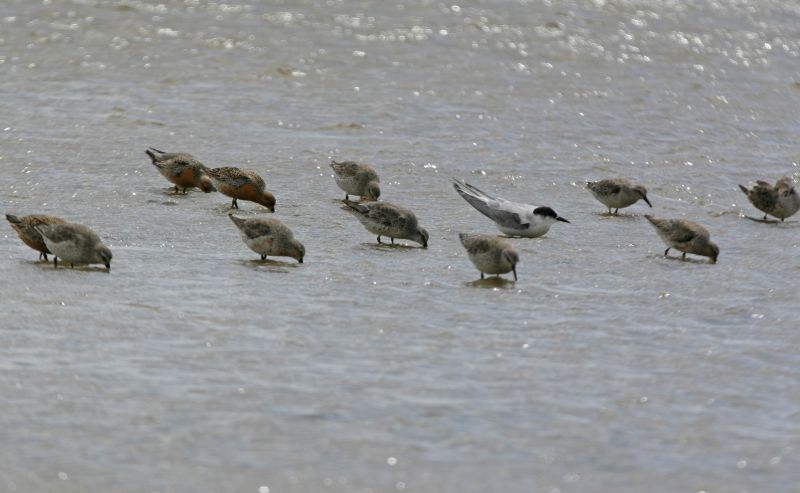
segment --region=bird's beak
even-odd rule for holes
[[[653,207],[652,205],[648,199],[646,195],[644,195],[643,198],[646,203],[652,208]]]
[[[516,281],[518,280],[517,276],[516,267],[515,264],[512,268],[512,271],[514,276],[514,280]]]
[[[562,217],[557,217],[556,220],[562,222],[569,223],[571,222]]]

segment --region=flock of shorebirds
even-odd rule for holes
[[[375,169],[365,163],[332,161],[331,165],[336,183],[345,192],[344,207],[355,215],[366,229],[377,236],[378,244],[384,236],[393,244],[395,239],[406,239],[427,247],[429,235],[409,209],[380,200],[380,179]],[[255,202],[274,212],[276,200],[273,194],[266,190],[265,182],[256,172],[233,167],[209,168],[189,154],[164,152],[151,147],[145,151],[158,171],[174,185],[174,193],[186,193],[188,189],[197,188],[207,193],[218,191],[232,199],[231,208],[238,209],[238,200]],[[40,253],[40,259],[48,260],[47,254],[52,254],[55,269],[60,261],[73,267],[77,265],[102,264],[110,271],[112,252],[90,228],[49,215],[18,216],[7,214],[6,218],[24,243]],[[549,207],[517,203],[494,197],[463,181],[454,180],[453,187],[470,205],[492,220],[500,231],[509,237],[535,238],[544,235],[555,222],[570,223]],[[303,264],[305,249],[285,224],[275,218],[241,218],[230,212],[229,217],[239,230],[243,242],[264,260],[269,256],[290,257]],[[704,227],[692,221],[680,219],[660,219],[645,215],[667,246],[665,256],[673,248],[683,253],[682,258],[688,253],[707,257],[715,264],[720,251]],[[459,237],[471,261],[482,274],[499,275],[511,272],[517,280],[518,252],[502,237],[461,233]],[[766,215],[757,221],[767,222],[770,215],[782,221],[800,211],[800,197],[791,178],[785,176],[774,185],[759,180],[751,189],[739,185],[752,204]],[[587,183],[587,188],[597,200],[607,207],[610,216],[642,199],[652,208],[645,187],[625,179],[617,178]],[[350,200],[351,195],[359,197],[359,201]]]

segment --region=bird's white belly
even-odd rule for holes
[[[359,182],[353,177],[339,177],[338,175],[334,175],[335,180],[338,186],[344,191],[348,194],[356,195],[360,195],[361,191],[359,186]]]
[[[66,263],[79,264],[87,263],[87,261],[84,250],[77,243],[65,241],[65,242],[54,243],[45,238],[45,244],[52,253],[62,261]]]
[[[497,225],[498,229],[503,233],[509,236],[514,236],[532,238],[540,237],[549,231],[550,225],[548,224],[538,224],[540,225],[531,224],[528,228],[524,229],[508,228],[503,226]]]
[[[475,254],[470,254],[469,258],[471,261],[480,272],[487,274],[503,274],[511,271],[513,266],[506,258],[494,251]]]
[[[242,236],[244,243],[253,251],[261,255],[265,255],[272,256],[276,255],[274,245],[276,245],[272,236],[262,236],[255,238],[249,238],[243,235]]]

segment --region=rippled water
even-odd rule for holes
[[[661,0],[469,1],[459,5],[429,1],[267,1],[7,0],[0,4],[0,194],[4,214],[52,213],[94,228],[114,251],[113,271],[51,269],[5,225],[0,230],[0,385],[0,491],[41,492],[375,492],[794,491],[800,481],[800,337],[798,333],[800,221],[762,225],[742,217],[756,214],[736,185],[798,173],[800,85],[800,6],[792,0]],[[277,214],[307,246],[306,263],[258,262],[227,218],[229,199],[218,194],[173,196],[142,151],[149,146],[192,153],[209,166],[235,165],[258,170],[277,197]],[[540,240],[511,240],[521,253],[520,282],[473,285],[478,276],[456,239],[460,231],[494,233],[493,225],[454,193],[449,179],[456,176],[509,199],[551,206],[573,224],[558,223]],[[337,202],[343,197],[327,169],[330,158],[370,161],[382,175],[383,199],[411,207],[431,234],[430,249],[381,247]],[[663,259],[663,244],[641,215],[651,210],[639,203],[612,219],[583,187],[584,180],[623,175],[646,184],[658,217],[687,217],[707,226],[723,252],[717,265]],[[264,214],[262,207],[244,202],[242,214]]]

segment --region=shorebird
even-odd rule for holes
[[[763,221],[767,221],[767,215],[771,215],[783,221],[787,218],[795,214],[800,208],[800,198],[795,187],[794,181],[788,177],[783,177],[773,186],[766,182],[758,180],[754,187],[748,190],[745,186],[739,185],[740,189],[746,194],[749,200],[756,208],[765,213]]]
[[[377,242],[381,243],[381,236],[389,236],[393,245],[395,238],[402,239],[407,239],[421,244],[423,248],[427,248],[429,236],[427,231],[419,226],[415,214],[408,209],[386,202],[357,202],[347,200],[343,202],[354,214],[367,230],[377,235]]]
[[[293,258],[302,264],[305,253],[305,248],[299,241],[295,239],[291,230],[279,220],[271,218],[267,219],[257,218],[239,218],[230,213],[229,217],[240,231],[243,242],[252,250],[260,255],[262,260],[266,260],[268,256],[284,256]]]
[[[648,215],[644,216],[655,228],[657,233],[668,246],[664,253],[665,257],[672,247],[684,253],[681,258],[686,259],[686,254],[689,253],[709,257],[711,263],[716,263],[720,251],[717,245],[710,240],[710,233],[702,226],[692,221],[679,219],[658,219]]]
[[[47,215],[31,215],[19,217],[11,214],[6,214],[6,217],[11,226],[16,232],[21,240],[29,247],[40,252],[39,258],[48,261],[47,253],[52,253],[47,247],[42,236],[36,229],[36,227],[51,224],[63,224],[67,222],[55,216]]]
[[[36,230],[41,234],[47,247],[55,257],[53,267],[57,269],[59,257],[63,262],[72,265],[104,264],[110,272],[110,264],[112,257],[111,251],[102,242],[96,233],[87,227],[79,224],[66,223],[36,226]]]
[[[378,200],[380,193],[379,178],[375,170],[370,165],[350,161],[340,162],[332,161],[330,165],[334,173],[335,180],[340,189],[346,192],[345,200],[349,200],[349,194],[356,195],[364,199],[372,201]]]
[[[221,167],[208,170],[208,174],[211,176],[218,191],[232,198],[232,208],[239,209],[237,199],[245,200],[255,202],[268,208],[271,212],[275,212],[275,199],[274,195],[266,190],[265,183],[263,179],[255,172],[251,170],[245,170],[234,167]]]
[[[615,209],[614,214],[617,214],[619,209],[627,207],[642,199],[652,208],[652,205],[647,197],[647,190],[642,186],[621,178],[606,179],[595,182],[587,182],[587,187],[595,198],[603,204],[609,209],[609,214],[612,214],[612,208]]]
[[[516,265],[519,260],[518,252],[506,241],[499,237],[483,235],[472,235],[461,233],[459,236],[461,242],[467,251],[469,259],[473,264],[481,273],[481,279],[484,279],[484,274],[493,274],[500,275],[509,272],[513,272],[515,281],[517,280]]]
[[[568,223],[570,222],[564,218],[559,216],[552,208],[512,202],[501,198],[495,198],[483,192],[477,188],[465,182],[454,179],[454,188],[467,202],[480,212],[494,221],[497,228],[503,233],[509,236],[515,236],[531,238],[539,237],[547,233],[552,224],[558,221]]]
[[[186,194],[187,189],[196,187],[207,193],[215,191],[215,187],[207,174],[208,168],[202,163],[189,154],[183,153],[167,153],[151,147],[144,152],[151,158],[152,163],[165,178],[175,185],[175,193],[179,193],[179,187],[183,188],[183,194]]]

